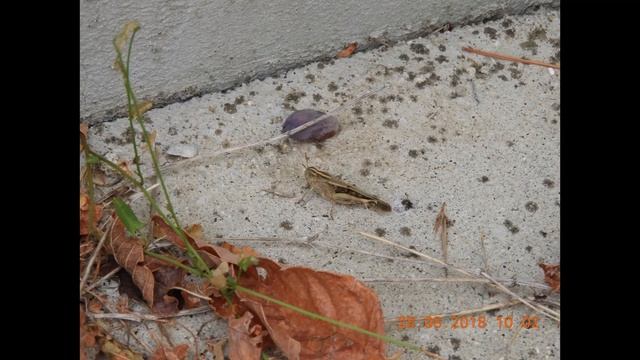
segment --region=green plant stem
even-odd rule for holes
[[[120,49],[117,47],[114,38],[114,47],[116,48],[117,60],[120,64],[120,69],[121,67],[127,97],[128,113],[128,119],[133,138],[132,140],[134,152],[134,163],[136,167],[136,171],[140,179],[140,183],[144,186],[144,178],[140,166],[140,159],[136,141],[135,140],[135,129],[133,125],[134,111],[132,97],[133,93],[129,91],[130,87],[129,80],[129,68],[131,49],[132,51],[133,40],[138,29],[135,29],[132,34],[129,44],[127,58],[126,69],[124,66]]]
[[[162,176],[158,160],[152,144],[150,142],[149,134],[144,126],[144,122],[140,114],[136,98],[130,83],[129,72],[129,65],[130,57],[134,36],[137,30],[136,28],[129,42],[129,48],[127,58],[127,65],[125,70],[125,65],[122,60],[122,55],[119,48],[115,44],[115,38],[113,43],[117,53],[117,60],[123,70],[124,83],[127,94],[133,104],[133,114],[130,109],[130,116],[135,116],[135,118],[142,130],[143,135],[148,148],[156,175],[160,184],[167,203],[167,207],[178,230],[179,235],[183,236],[179,220],[175,213],[166,185]],[[202,266],[208,270],[208,268],[202,259],[196,254],[196,264],[199,268]],[[135,145],[135,135],[133,141]]]
[[[183,269],[191,273],[196,276],[200,277],[204,276],[203,275],[200,271],[196,269],[183,264],[175,259],[171,258],[172,257],[167,256],[147,250],[145,250],[145,254],[158,259],[162,261],[164,261],[170,264]]]
[[[324,321],[342,328],[350,329],[359,333],[367,335],[401,347],[416,351],[422,352],[424,350],[416,345],[370,331],[348,323],[343,322],[330,318],[321,315],[298,307],[279,300],[247,288],[237,285],[236,290],[276,304],[313,319]]]
[[[171,222],[167,218],[155,200],[142,184],[122,169],[116,164],[107,159],[101,155],[89,149],[89,153],[94,156],[128,180],[139,189],[165,223],[171,227],[174,232],[179,236],[185,245],[190,259],[195,263],[197,268],[201,271],[203,276],[211,277],[211,271],[194,249],[186,237],[186,235]],[[198,259],[205,265],[202,268],[199,264]]]

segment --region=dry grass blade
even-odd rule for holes
[[[83,288],[87,281],[94,263],[99,253],[102,248],[107,237],[108,231],[105,231],[99,241],[92,255],[87,264],[82,278],[80,282],[80,297],[84,293]]]
[[[541,61],[525,59],[499,53],[486,51],[473,48],[469,47],[463,47],[462,50],[468,52],[474,53],[483,56],[504,60],[526,64],[535,65],[552,68],[560,69],[560,65],[546,63]]]
[[[559,316],[554,315],[549,313],[543,309],[537,307],[518,295],[514,293],[496,280],[486,273],[483,270],[480,274],[488,279],[500,289],[506,293],[517,299],[521,302],[535,311],[544,315],[559,322],[560,321]]]
[[[179,311],[178,313],[165,315],[142,314],[132,313],[95,313],[87,312],[87,315],[95,319],[118,319],[134,321],[138,322],[147,321],[165,321],[165,319],[198,314],[212,311],[209,305],[196,308]]]
[[[428,356],[434,359],[441,360],[446,360],[446,358],[444,358],[437,354],[429,351],[425,349],[422,349],[422,352]]]
[[[119,266],[114,269],[101,278],[96,281],[92,284],[86,287],[82,292],[83,293],[90,290],[94,288],[117,273],[117,272],[121,270],[122,268],[123,267]]]
[[[473,278],[478,278],[478,276],[467,271],[447,264],[438,259],[432,257],[425,254],[398,244],[383,238],[363,232],[358,231],[359,234],[399,248],[430,260],[453,270]],[[535,311],[559,322],[560,321],[559,317],[546,311],[542,308],[536,307],[529,302],[507,288],[502,284],[483,271],[481,271],[480,274],[491,281],[498,289],[515,298]]]
[[[479,313],[493,310],[505,308],[521,304],[520,300],[514,300],[507,302],[488,305],[478,308],[464,310],[452,313],[431,314],[428,316],[439,317],[444,318],[454,316],[460,316]],[[385,322],[397,322],[399,318],[394,318],[392,319],[385,320]]]
[[[439,259],[435,258],[423,253],[409,248],[398,244],[388,240],[369,233],[358,231],[357,233],[364,236],[387,244],[401,249],[407,251],[416,255],[437,263],[447,268],[455,271],[461,274],[471,277],[477,277],[477,276],[465,270],[448,264]]]
[[[427,277],[425,278],[411,278],[407,279],[389,278],[380,278],[360,279],[364,282],[368,282],[372,283],[377,282],[444,282],[442,283],[451,282],[483,283],[490,284],[490,280],[482,278],[437,278]],[[542,290],[552,290],[548,285],[525,281],[515,281],[507,279],[495,279],[500,282],[505,283],[510,283],[514,285],[541,289]],[[414,262],[425,264],[423,261],[412,260],[400,258],[389,257],[389,258]],[[387,257],[382,255],[372,254],[374,256]]]

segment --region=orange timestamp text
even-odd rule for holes
[[[520,318],[516,319],[511,315],[503,316],[488,317],[484,315],[453,315],[444,317],[440,315],[429,315],[421,318],[413,316],[399,316],[396,321],[398,330],[418,328],[435,329],[449,328],[453,330],[460,329],[483,329],[494,326],[500,329],[510,330],[518,327],[526,329],[539,329],[540,323],[540,317],[533,315],[524,315]],[[443,324],[448,319],[448,325]]]

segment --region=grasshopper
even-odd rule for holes
[[[355,186],[345,182],[332,175],[311,166],[305,166],[305,178],[310,187],[323,198],[337,204],[353,205],[362,204],[367,208],[371,205],[383,211],[391,211],[391,206],[377,197],[366,193]]]

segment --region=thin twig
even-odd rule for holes
[[[366,282],[459,282],[482,283],[491,283],[491,281],[487,279],[477,278],[422,278],[400,279],[374,278],[369,279],[361,279],[361,281]],[[523,286],[548,290],[551,288],[547,285],[530,282],[519,282],[517,281],[512,283],[519,286]],[[503,279],[497,279],[498,281],[503,282],[509,282],[509,280]]]
[[[556,317],[560,317],[560,313],[549,308],[541,304],[537,304],[539,307],[552,314],[558,316]]]
[[[470,309],[452,313],[431,314],[428,316],[444,318],[455,316],[460,316],[478,313],[499,309],[505,308],[521,304],[520,300],[512,300],[512,301],[501,303],[487,305],[479,308]],[[398,322],[399,318],[397,317],[392,319],[385,319],[385,322]]]
[[[359,231],[356,232],[364,236],[387,244],[404,250],[437,263],[445,267],[453,270],[464,275],[471,277],[475,277],[477,276],[465,270],[448,264],[439,259],[435,258],[423,253],[409,248],[393,242],[375,235],[364,232]]]
[[[370,256],[388,259],[398,261],[408,262],[415,263],[423,265],[430,265],[423,261],[419,260],[415,260],[406,258],[389,256],[370,252],[362,250],[352,249],[340,247],[333,245],[321,243],[316,243],[319,245],[331,249],[340,249],[346,252],[351,252],[358,253]]]
[[[182,287],[174,286],[175,287],[171,287],[171,289],[175,289],[183,291],[193,296],[204,300],[211,301],[213,300],[211,298],[201,294],[199,294],[195,292]]]
[[[166,166],[163,171],[173,170],[181,166],[187,165],[197,161],[211,159],[223,155],[249,148],[276,142],[280,140],[302,131],[349,107],[354,105],[370,95],[380,91],[386,87],[385,84],[379,88],[369,91],[368,91],[354,99],[347,102],[340,106],[313,120],[284,133],[266,140],[263,140],[248,144],[226,149],[207,155],[197,155],[192,158],[183,160]]]
[[[469,47],[463,47],[462,50],[468,52],[474,53],[479,55],[508,61],[517,62],[525,64],[536,65],[558,69],[560,69],[560,65],[546,63],[541,61],[525,59],[504,54],[493,52],[486,51]]]
[[[138,322],[147,321],[165,321],[165,319],[198,314],[208,312],[211,310],[211,306],[203,306],[197,308],[185,310],[180,311],[175,314],[163,315],[143,314],[131,313],[94,313],[88,312],[87,314],[95,319],[118,319],[134,321]]]
[[[500,289],[506,293],[517,299],[527,306],[534,310],[534,311],[538,312],[559,322],[561,320],[555,315],[551,314],[533,305],[529,302],[523,298],[513,292],[489,275],[485,272],[483,270],[480,274],[491,281],[493,283]]]
[[[94,288],[117,273],[119,271],[123,268],[119,266],[118,266],[107,274],[87,287],[83,290],[83,293]]]
[[[83,287],[87,281],[94,263],[107,237],[108,231],[105,231],[94,251],[86,266],[83,276],[80,282],[80,297],[83,293]]]
[[[358,231],[359,234],[402,249],[408,251],[459,272],[465,275],[476,278],[479,277],[467,271],[445,263],[440,260],[425,254],[398,244],[383,238],[370,234],[364,232]],[[559,322],[559,317],[546,312],[541,309],[534,306],[526,300],[514,293],[485,272],[481,270],[480,275],[488,279],[499,289],[524,303],[526,305],[538,312]]]

